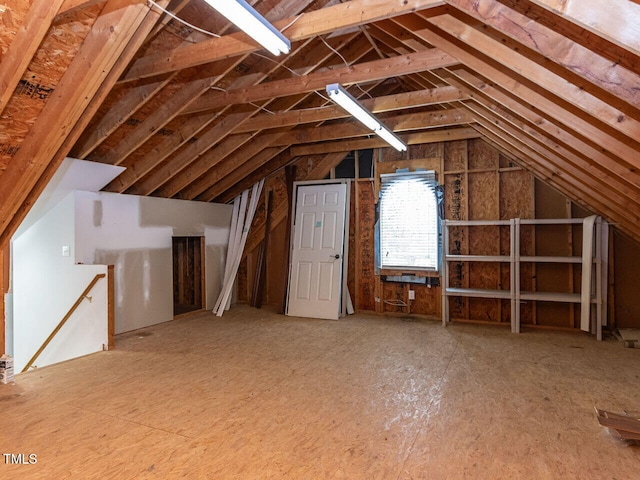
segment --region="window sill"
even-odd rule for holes
[[[407,275],[419,277],[439,277],[440,275],[438,271],[428,270],[422,270],[400,269],[388,269],[380,269],[380,275],[395,276],[402,276]]]

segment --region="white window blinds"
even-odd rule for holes
[[[381,175],[380,210],[380,268],[399,269],[437,270],[439,263],[439,236],[438,204],[435,190],[437,186],[434,171],[422,171]]]

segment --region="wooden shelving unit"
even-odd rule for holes
[[[606,324],[606,297],[603,293],[603,284],[606,284],[606,268],[602,268],[607,258],[606,230],[608,225],[599,216],[580,219],[515,219],[495,221],[453,221],[447,220],[443,222],[443,277],[442,300],[442,318],[444,327],[450,322],[449,297],[466,297],[507,299],[511,300],[511,332],[520,333],[520,305],[522,301],[560,302],[581,304],[581,329],[595,334],[598,340],[602,340],[602,326]],[[583,224],[583,250],[590,253],[580,256],[520,256],[520,225],[562,225]],[[546,292],[534,292],[522,291],[520,287],[520,267],[522,263],[554,263],[577,264],[582,266],[583,280],[580,293]],[[474,227],[477,226],[509,226],[510,255],[470,255],[450,254],[449,231],[450,227]],[[450,287],[449,264],[452,262],[497,262],[508,263],[510,267],[510,290],[498,290]],[[592,314],[592,305],[595,305],[595,318]]]

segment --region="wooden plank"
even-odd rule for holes
[[[445,175],[444,179],[445,199],[445,218],[449,220],[468,220],[468,214],[468,184],[466,180],[467,162],[467,151],[466,142],[451,142],[444,145],[444,170],[457,169],[462,169],[462,173]],[[447,254],[464,255],[469,254],[468,245],[468,229],[461,227],[450,227],[449,232],[449,240],[450,250]],[[452,288],[463,288],[468,287],[468,265],[462,262],[451,262],[448,269],[449,274],[448,283]],[[448,299],[451,318],[468,318],[468,299],[461,297],[452,297]]]
[[[158,189],[166,183],[174,183],[178,180],[173,178],[187,168],[191,169],[199,156],[204,155],[213,146],[221,141],[238,126],[251,117],[254,111],[232,113],[226,116],[214,126],[207,131],[198,136],[198,138],[172,157],[170,161],[156,169],[142,181],[137,183],[128,193],[139,195],[147,195]],[[139,178],[150,172],[152,165],[160,163],[168,155],[163,155],[159,158],[151,152],[141,160],[142,165],[136,162],[132,165],[133,171],[128,177],[120,180],[121,184],[129,183],[134,177]],[[201,116],[193,122],[187,119],[187,123],[194,123],[200,127],[203,123],[210,124],[215,117],[206,120],[206,116]],[[176,193],[182,187],[177,187],[170,192]],[[169,149],[161,149],[166,152]],[[194,173],[189,170],[190,174]]]
[[[286,146],[308,143],[316,143],[356,137],[370,136],[373,132],[354,118],[344,122],[323,126],[295,129],[291,130],[287,133],[276,133],[262,135],[266,138],[271,138],[270,145],[275,146],[281,145]],[[473,122],[473,118],[469,115],[466,109],[451,109],[447,110],[430,111],[387,117],[380,120],[391,130],[397,132],[403,132],[469,124]],[[385,142],[385,146],[389,145]]]
[[[543,163],[549,165],[553,164],[553,170],[555,175],[564,177],[580,186],[583,191],[588,192],[584,198],[594,200],[596,196],[609,199],[605,203],[608,213],[615,212],[625,215],[621,212],[628,212],[628,206],[633,197],[624,196],[615,191],[601,192],[603,180],[596,174],[587,170],[583,170],[572,163],[570,159],[560,156],[556,150],[539,142],[532,143],[527,141],[527,138],[522,136],[521,131],[504,122],[498,122],[498,128],[514,139],[520,144],[525,145],[528,150],[537,152],[536,156]],[[493,113],[473,108],[473,114],[478,122],[486,124],[483,118],[495,124],[497,119]]]
[[[272,159],[276,157],[285,151],[287,147],[270,147],[261,151],[236,168],[235,161],[235,157],[228,158],[224,163],[217,166],[222,170],[229,173],[220,177],[217,181],[196,198],[199,200],[208,199],[203,201],[212,201],[226,191],[241,181],[248,176],[254,171],[266,164]],[[230,163],[229,167],[224,166]],[[187,194],[187,199],[190,195],[191,194]]]
[[[396,76],[457,65],[459,61],[437,49],[428,49],[423,51],[405,55],[400,55],[382,60],[378,60],[311,73],[303,76],[295,76],[290,78],[263,83],[252,87],[231,89],[224,93],[218,92],[211,92],[203,97],[196,105],[184,110],[184,113],[191,113],[214,109],[229,105],[262,101],[279,97],[312,92],[316,90],[324,90],[327,84],[340,83],[344,86],[356,83],[387,79],[390,71]]]
[[[31,5],[23,22],[19,27],[12,42],[1,57],[0,68],[0,114],[2,113],[30,62],[45,37],[58,10],[62,4],[64,0],[35,0]]]
[[[208,77],[189,83],[174,96],[170,101],[166,102],[145,118],[143,122],[136,128],[134,132],[127,137],[126,141],[120,143],[105,154],[95,159],[97,162],[114,165],[119,165],[127,156],[144,143],[155,133],[159,130],[189,105],[197,100],[200,95],[205,92],[214,84],[218,77]]]
[[[194,198],[205,189],[210,186],[207,179],[203,176],[206,172],[222,163],[225,159],[239,148],[246,145],[250,149],[254,149],[253,155],[245,157],[245,159],[253,156],[267,145],[258,144],[253,140],[255,135],[249,134],[229,135],[217,146],[196,159],[182,175],[174,176],[158,190],[158,194],[168,198],[182,192],[181,197],[190,199]]]
[[[74,158],[84,159],[103,141],[120,126],[123,124],[150,99],[173,79],[173,76],[169,76],[161,80],[141,85],[130,89],[124,96],[90,131],[86,131],[76,144],[71,153]]]
[[[624,43],[609,36],[616,35],[620,27],[619,21],[613,28],[601,28],[598,21],[591,21],[583,24],[573,16],[565,15],[546,6],[542,0],[499,0],[504,4],[518,12],[588,48],[612,62],[640,74],[640,62],[637,53],[632,52],[633,48],[628,48]],[[628,0],[615,0],[618,5],[614,8],[607,8],[607,14],[615,10],[614,16],[623,11],[629,4]],[[595,8],[590,6],[589,12],[595,12],[599,18],[603,9],[599,6]],[[632,14],[627,16],[632,22],[636,16]],[[618,8],[622,4],[626,7]]]
[[[258,264],[257,271],[259,273],[256,291],[256,300],[254,306],[257,308],[261,308],[263,303],[266,278],[267,274],[267,256],[266,254],[269,250],[269,240],[271,228],[273,205],[273,191],[270,189],[266,201],[266,215],[264,227],[264,239],[262,244],[264,248],[265,254],[262,262]]]
[[[625,49],[631,51],[636,55],[640,55],[640,47],[638,43],[640,36],[640,4],[626,0],[608,0],[606,9],[599,0],[535,0],[538,4],[543,6],[553,13],[567,19],[583,28],[610,40]],[[598,12],[595,16],[592,12]]]
[[[347,3],[335,5],[317,10],[306,12],[302,15],[273,22],[275,28],[282,30],[292,43],[309,38],[399,15],[443,5],[444,2],[436,0],[352,0]],[[242,31],[189,45],[181,46],[169,52],[162,52],[137,59],[122,80],[128,81],[183,69],[212,62],[222,59],[249,53],[262,49]]]
[[[59,10],[59,14],[68,14],[76,9],[80,9],[89,7],[96,4],[104,2],[106,0],[64,0]],[[132,4],[135,3],[142,3],[146,0],[128,0],[128,3]]]
[[[608,173],[617,175],[628,185],[636,187],[640,182],[640,173],[630,165],[612,157],[602,150],[601,146],[593,142],[593,137],[583,138],[570,130],[562,128],[555,123],[553,118],[547,118],[539,114],[528,104],[513,98],[496,86],[482,80],[468,71],[460,69],[449,73],[455,78],[447,76],[446,80],[466,90],[479,103],[490,109],[500,111],[501,116],[508,118],[513,116],[504,112],[512,112],[525,119],[528,124],[535,127],[527,130],[533,133],[536,130],[549,137],[555,146],[552,148],[563,148],[563,156],[570,158],[576,158],[577,163],[586,162],[590,165],[589,169],[600,166]],[[496,106],[490,105],[483,97],[488,97]],[[474,92],[469,91],[465,84],[473,88]],[[478,97],[475,92],[483,94]],[[617,190],[620,187],[611,186]],[[577,160],[578,156],[582,160]]]
[[[635,226],[639,220],[626,221],[614,213],[611,213],[607,199],[597,200],[595,191],[586,191],[570,177],[558,175],[555,167],[550,167],[547,160],[542,158],[538,153],[521,144],[516,147],[518,143],[512,136],[508,140],[493,130],[494,126],[487,124],[475,126],[487,139],[501,150],[516,157],[518,161],[540,179],[557,189],[576,203],[588,209],[602,212],[604,216],[612,221],[619,223],[619,228],[640,241],[640,229]],[[589,198],[589,205],[584,199]]]
[[[45,105],[38,119],[29,132],[22,146],[0,179],[0,241],[4,241],[14,233],[6,228],[22,205],[63,144],[69,133],[81,117],[113,67],[116,63],[148,13],[147,7],[142,4],[137,4],[121,9],[120,2],[112,0],[107,3],[84,42],[79,52],[67,70],[57,87],[55,93]],[[55,163],[61,162],[64,157],[57,156]],[[18,227],[13,223],[12,230]],[[80,77],[83,81],[77,82]]]
[[[384,148],[389,146],[384,140],[376,138],[369,139],[353,139],[329,142],[325,142],[318,144],[300,145],[291,147],[292,155],[300,156],[336,152],[347,152],[356,150]],[[447,128],[434,132],[427,131],[415,133],[411,133],[403,135],[403,140],[409,145],[416,145],[428,143],[436,143],[446,141],[453,141],[472,138],[478,138],[482,135],[472,128]]]
[[[290,153],[289,148],[282,153],[271,159],[268,163],[248,174],[239,182],[214,199],[215,202],[222,203],[226,203],[238,195],[238,193],[262,178],[265,178],[273,176],[281,169],[292,162],[293,158]]]
[[[577,85],[581,89],[590,88],[584,84],[591,83],[632,105],[640,105],[640,92],[636,87],[638,80],[636,74],[607,59],[596,54],[588,48],[583,46],[507,7],[495,0],[485,0],[480,4],[471,0],[447,0],[448,3],[477,19],[557,64],[583,79],[585,83]],[[615,32],[620,30],[621,24],[616,24]]]
[[[375,296],[375,285],[376,281],[375,268],[374,234],[375,226],[375,201],[374,184],[369,179],[355,182],[357,186],[356,197],[358,204],[355,218],[357,231],[355,240],[357,253],[355,266],[356,288],[354,303],[355,311],[375,311],[376,307]]]
[[[468,99],[468,96],[456,88],[452,87],[441,87],[414,92],[408,92],[369,99],[364,99],[359,102],[372,113],[379,113],[419,107]],[[272,114],[265,114],[255,116],[234,131],[238,133],[289,126],[293,126],[349,117],[348,113],[343,109],[337,106],[327,106],[324,107],[294,110]]]
[[[619,109],[600,99],[582,87],[571,82],[549,69],[529,59],[525,55],[515,51],[499,40],[493,38],[481,32],[461,21],[449,15],[431,18],[427,21],[461,41],[529,81],[545,89],[552,94],[581,110],[584,118],[592,117],[590,122],[595,124],[602,122],[606,124],[611,128],[622,133],[635,141],[640,130],[640,122]]]
[[[426,26],[414,17],[401,17],[394,20],[421,38],[426,40],[454,56],[479,73],[530,105],[534,105],[547,116],[563,123],[567,129],[575,131],[597,143],[613,154],[618,156],[631,164],[637,164],[637,150],[630,144],[608,134],[601,129],[587,122],[580,116],[561,107],[548,97],[529,88],[523,84],[515,77],[509,75],[491,65],[468,49],[463,48],[443,36],[444,32],[435,32],[433,26]]]

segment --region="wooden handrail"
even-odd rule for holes
[[[38,357],[44,350],[55,336],[68,320],[75,311],[82,301],[88,294],[98,281],[106,276],[105,274],[97,274],[78,298],[74,304],[60,322],[33,356],[26,365],[21,372],[22,373],[26,372],[32,365]]]

